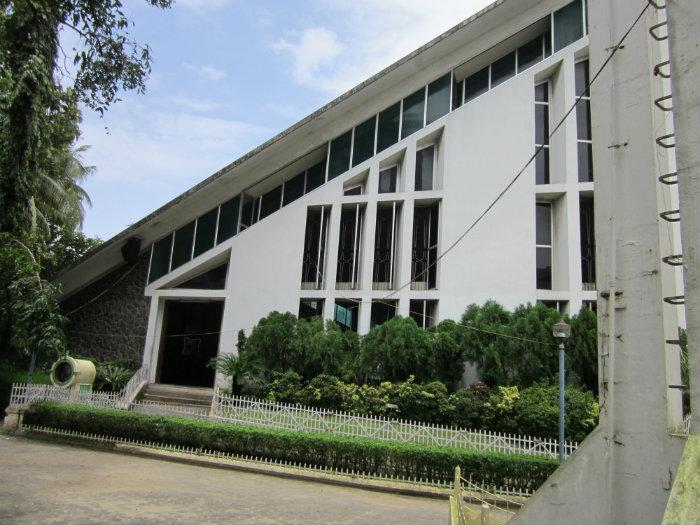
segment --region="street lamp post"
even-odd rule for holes
[[[565,397],[564,393],[565,385],[565,341],[570,335],[571,331],[571,327],[562,320],[554,324],[552,333],[555,338],[559,340],[559,458],[560,462],[564,462],[565,456]]]

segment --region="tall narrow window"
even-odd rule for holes
[[[218,207],[197,218],[196,232],[194,246],[194,258],[213,247],[215,242],[216,231],[218,216]]]
[[[378,207],[376,221],[374,253],[373,278],[373,290],[388,290],[393,289],[396,265],[396,245],[398,237],[400,204],[394,202],[389,206]]]
[[[328,181],[340,175],[348,170],[350,166],[350,160],[352,144],[352,131],[349,131],[330,142],[328,174]]]
[[[195,227],[195,223],[194,221],[175,231],[171,268],[173,270],[191,260],[193,249],[193,243]]]
[[[452,94],[452,109],[454,110],[458,108],[463,104],[464,94],[464,80],[458,82],[455,77],[453,81]]]
[[[338,251],[338,255],[336,279],[336,289],[357,289],[359,280],[360,260],[361,237],[364,208],[357,204],[350,207],[344,208],[341,213]]]
[[[326,250],[328,222],[330,207],[324,206],[319,208],[309,208],[307,212],[307,216],[305,233],[301,283],[302,289],[324,289],[324,283],[325,255]]]
[[[578,178],[579,182],[593,182],[592,144],[590,98],[590,93],[588,89],[589,77],[589,64],[588,59],[575,64],[575,74],[576,96],[583,95],[578,103],[576,108],[577,124],[578,171]]]
[[[403,108],[401,130],[401,137],[402,139],[421,129],[424,125],[425,101],[425,87],[403,99]]]
[[[395,316],[397,311],[398,301],[394,300],[386,300],[376,301],[372,301],[371,308],[370,328],[374,328],[383,324]]]
[[[236,234],[238,226],[240,201],[240,195],[222,204],[220,207],[217,236],[217,244],[218,244],[232,237]]]
[[[398,142],[400,125],[400,103],[396,103],[378,114],[378,120],[377,145],[376,152],[378,153]]]
[[[255,221],[253,220],[255,199],[248,195],[242,193],[241,198],[242,203],[241,214],[239,224],[239,232],[243,231],[252,225]]]
[[[282,186],[280,185],[261,196],[260,212],[259,216],[260,220],[270,215],[281,208],[282,196]]]
[[[153,244],[149,271],[148,282],[150,283],[170,272],[170,261],[174,234],[172,232],[166,237],[161,239]]]
[[[514,51],[491,64],[491,88],[492,88],[504,82],[515,75],[516,71],[516,53]]]
[[[552,290],[552,210],[551,203],[547,202],[538,202],[536,205],[536,279],[537,289]]]
[[[334,309],[334,320],[340,326],[343,331],[348,330],[357,332],[358,326],[359,309],[360,305],[359,301],[347,300],[337,300]]]
[[[519,73],[525,70],[543,60],[544,53],[543,34],[517,49],[517,55],[518,71]]]
[[[374,116],[354,128],[354,140],[352,160],[352,166],[355,166],[368,159],[374,155],[375,133],[376,117]]]
[[[324,183],[325,173],[325,161],[322,161],[311,167],[306,170],[306,176],[305,193],[308,193],[313,190],[319,187]]]
[[[425,191],[432,190],[433,188],[435,156],[435,145],[431,145],[416,151],[416,158],[415,185],[415,191]]]
[[[398,165],[393,166],[381,169],[379,176],[379,182],[378,193],[393,193],[397,191]]]
[[[592,198],[580,198],[580,234],[581,254],[582,284],[584,290],[596,290],[595,245],[594,214],[594,202]]]
[[[285,206],[304,195],[305,173],[302,173],[288,180],[284,183],[283,206]]]
[[[535,160],[536,184],[550,184],[550,157],[549,134],[549,82],[543,82],[535,86],[535,150],[538,152]]]
[[[436,288],[438,245],[439,202],[429,205],[416,205],[414,214],[412,250],[411,288],[415,290],[423,290]]]
[[[323,299],[301,299],[299,309],[298,315],[299,319],[310,319],[316,317],[323,317],[324,301]]]
[[[554,51],[556,52],[560,50],[583,37],[584,32],[583,27],[584,13],[582,0],[576,0],[554,12],[553,18],[554,42]]]
[[[410,300],[410,309],[409,313],[410,317],[414,319],[419,327],[424,328],[424,329],[437,324],[436,314],[437,308],[437,300],[426,300],[421,299],[417,300]]]
[[[452,77],[451,72],[441,77],[428,85],[426,116],[426,125],[430,124],[450,111],[450,96]]]
[[[488,91],[490,87],[490,68],[488,66],[468,77],[464,81],[465,84],[464,103],[466,103],[475,98]]]

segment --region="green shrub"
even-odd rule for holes
[[[347,403],[345,399],[346,393],[345,385],[337,377],[325,374],[321,374],[310,381],[305,388],[303,393],[305,404],[310,406],[332,410],[338,410]]]
[[[412,375],[407,381],[392,385],[389,396],[390,403],[398,405],[398,413],[396,414],[399,418],[441,424],[449,424],[452,418],[453,408],[448,401],[447,390],[444,384],[437,381],[425,384],[416,384]]]
[[[466,429],[477,429],[484,428],[483,423],[485,408],[485,404],[488,398],[488,389],[484,390],[477,387],[475,388],[471,387],[458,390],[450,396],[449,403],[454,407],[452,423],[455,427]]]
[[[273,372],[272,379],[268,387],[266,398],[271,401],[283,403],[303,403],[304,399],[303,390],[304,386],[300,375],[293,371],[283,372]]]
[[[133,375],[135,373],[134,369],[112,363],[96,363],[96,375],[94,384],[95,390],[108,391],[118,391],[122,389]]]
[[[418,327],[414,319],[397,316],[374,328],[362,338],[359,363],[364,376],[370,379],[381,379],[387,381],[404,381],[413,375],[418,381],[435,380],[434,360],[431,337],[426,331]]]
[[[9,403],[13,383],[27,383],[27,370],[18,369],[16,365],[10,363],[0,362],[0,419],[3,419],[5,415],[5,410]],[[38,368],[34,370],[33,379],[33,384],[50,384],[49,374],[43,370]]]
[[[454,467],[458,465],[477,482],[517,489],[537,489],[558,466],[557,460],[536,457],[472,451],[454,448],[444,448],[344,437],[328,434],[294,432],[242,426],[208,421],[162,416],[152,416],[136,413],[43,402],[32,405],[24,417],[25,424],[167,444],[311,464],[322,467],[360,471],[370,474],[424,478],[448,482],[453,479]]]
[[[559,411],[558,386],[536,385],[521,391],[513,406],[513,416],[512,431],[544,438],[558,439],[558,418]],[[567,440],[581,442],[596,426],[598,421],[599,409],[596,401],[590,392],[567,386],[565,390],[565,431]]]

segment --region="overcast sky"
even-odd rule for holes
[[[165,11],[149,8],[144,0],[127,0],[126,9],[135,24],[132,32],[138,41],[151,45],[154,61],[146,95],[127,94],[102,117],[84,109],[81,143],[91,145],[83,161],[98,168],[96,173],[85,185],[94,205],[88,211],[83,231],[105,240],[353,86],[488,5],[491,0],[293,0],[175,0],[173,8]]]

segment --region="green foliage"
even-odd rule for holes
[[[60,312],[57,301],[59,290],[57,286],[43,279],[40,275],[40,264],[30,247],[5,233],[0,233],[0,315],[0,346],[6,353],[21,353],[27,355],[34,352],[43,360],[47,360],[66,352],[66,342],[63,330],[65,319]]]
[[[552,335],[552,327],[561,317],[556,311],[541,304],[520,305],[511,314],[495,301],[488,301],[482,306],[472,304],[466,310],[460,323],[463,328],[457,338],[467,359],[476,365],[481,378],[489,385],[514,385],[526,387],[543,380],[547,381],[554,380],[558,373],[558,343]],[[567,375],[570,383],[584,386],[597,393],[597,321],[595,313],[583,306],[579,314],[567,320],[572,328],[572,334],[567,343]]]
[[[440,424],[448,424],[453,418],[454,408],[448,401],[447,389],[443,383],[435,381],[423,385],[415,383],[412,375],[406,381],[392,385],[389,395],[390,403],[395,404],[398,408],[396,416],[400,418]]]
[[[513,488],[534,490],[539,487],[558,466],[558,461],[532,456],[511,455],[443,447],[435,447],[337,436],[330,434],[293,432],[163,416],[157,417],[137,413],[48,403],[33,404],[23,418],[26,424],[168,444],[310,464],[322,467],[360,471],[370,474],[425,478],[447,482],[453,478],[455,466],[460,465],[463,471],[469,473],[474,482]]]
[[[245,353],[251,361],[258,363],[264,375],[268,376],[273,372],[293,371],[306,379],[310,379],[321,374],[328,374],[348,378],[352,375],[352,364],[359,345],[358,335],[352,332],[344,332],[334,323],[330,321],[324,324],[323,319],[315,318],[308,320],[298,319],[293,314],[274,311],[258,322],[245,342]]]
[[[231,386],[230,391],[234,394],[240,394],[242,387],[247,381],[256,377],[259,373],[259,368],[256,363],[247,358],[247,354],[244,352],[238,354],[228,353],[220,355],[211,359],[208,365],[226,377],[231,379]]]
[[[117,392],[122,389],[133,375],[136,370],[116,363],[96,363],[96,376],[94,385],[96,390]]]
[[[363,374],[368,378],[378,378],[388,381],[403,381],[413,376],[419,381],[435,379],[434,355],[432,351],[432,338],[426,331],[418,327],[414,319],[397,316],[374,328],[362,338],[360,354],[360,364]]]
[[[304,386],[300,375],[292,371],[285,372],[273,372],[271,381],[268,388],[267,397],[269,400],[283,403],[302,403],[305,399],[303,392]]]
[[[0,361],[0,420],[5,416],[5,409],[9,403],[12,385],[14,383],[26,383],[28,376],[28,359],[17,362]],[[49,373],[40,368],[34,370],[32,381],[35,384],[50,384]]]

